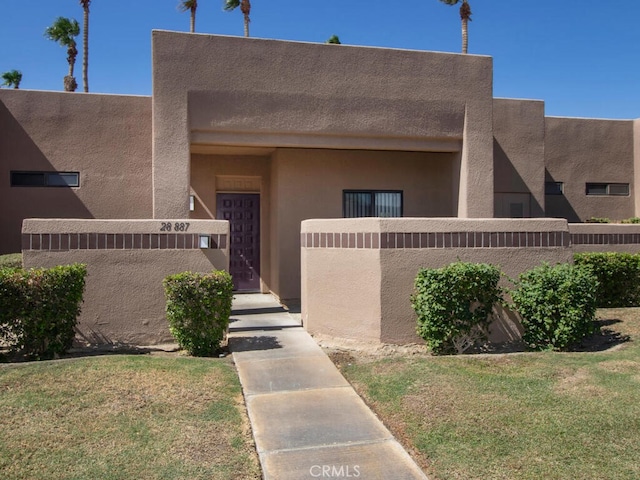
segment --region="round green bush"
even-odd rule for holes
[[[49,358],[65,353],[72,345],[75,335],[75,330],[85,287],[86,267],[83,263],[43,269],[0,268],[0,339],[9,346],[10,350],[33,359]]]
[[[501,291],[498,285],[501,274],[499,269],[493,265],[457,262],[438,269],[421,269],[415,279],[415,293],[412,297],[412,305],[418,317],[417,332],[434,354],[445,354],[456,353],[455,341],[475,331],[485,340],[488,327],[490,323],[493,306],[501,300]]]
[[[555,266],[544,264],[520,275],[515,288],[511,293],[516,310],[520,315],[524,330],[523,341],[531,350],[567,350],[589,335],[595,332],[597,280],[589,268],[568,264],[559,264]]]
[[[193,356],[211,356],[217,353],[226,334],[230,318],[233,294],[233,284],[231,276],[226,271],[216,271],[209,273],[201,273],[185,272],[166,277],[163,283],[167,302],[166,309],[170,331],[180,347]]]

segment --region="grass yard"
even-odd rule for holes
[[[243,402],[240,385],[230,359],[203,359],[175,356],[145,355],[112,355],[36,363],[0,365],[0,479],[208,479],[259,479],[260,471]]]
[[[631,340],[610,350],[575,353],[524,353],[438,357],[420,355],[386,358],[373,358],[362,355],[349,359],[342,354],[339,364],[346,377],[417,460],[432,480],[461,479],[640,479],[640,341],[640,308],[598,311],[610,338],[629,336]]]

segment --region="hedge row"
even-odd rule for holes
[[[4,268],[0,270],[0,339],[12,352],[21,354],[29,358],[48,358],[64,353],[71,347],[75,333],[75,328],[83,296],[86,273],[86,266],[81,263],[67,266],[59,266],[48,269],[37,269],[25,270],[17,268]]]
[[[49,358],[66,353],[72,345],[85,287],[86,267],[83,263],[46,269],[0,268],[0,344],[8,347],[10,352],[32,359]],[[192,355],[203,356],[216,354],[228,330],[233,294],[233,283],[230,275],[222,270],[206,274],[186,272],[166,277],[163,283],[167,300],[166,308],[170,331],[180,346]]]
[[[589,267],[600,283],[596,294],[598,307],[623,307],[640,306],[640,255],[626,253],[597,252],[574,254],[574,264]]]
[[[504,302],[505,293],[510,294],[514,303],[506,306],[520,314],[524,331],[523,340],[530,349],[539,350],[549,349],[560,350],[569,349],[595,330],[596,294],[599,283],[590,267],[565,264],[553,266],[545,264],[520,275],[513,289],[506,291],[497,286],[501,272],[494,265],[457,262],[439,269],[421,269],[415,280],[415,293],[412,297],[412,305],[418,316],[418,332],[435,354],[460,352],[478,340],[486,340],[494,306]]]

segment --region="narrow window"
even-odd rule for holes
[[[371,217],[401,217],[403,213],[403,195],[402,191],[373,191],[355,190],[349,191],[345,190],[343,193],[343,218]]]
[[[629,196],[629,184],[623,183],[586,183],[586,195],[601,196]]]
[[[617,183],[613,184],[608,184],[609,190],[609,195],[622,196],[628,196],[629,194],[629,184]]]
[[[78,187],[79,185],[79,173],[63,172],[52,172],[46,174],[47,180],[47,186]]]
[[[11,186],[46,186],[46,181],[45,174],[36,172],[11,172]]]
[[[564,191],[564,183],[562,182],[545,182],[545,195],[563,195]]]
[[[79,187],[79,172],[27,172],[11,171],[11,186],[24,187],[32,187],[36,186],[41,187]]]

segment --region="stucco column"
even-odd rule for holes
[[[190,179],[190,144],[189,139],[186,95],[181,98],[174,98],[170,104],[155,102],[153,112],[153,155],[152,168],[153,214],[154,218],[185,218],[189,216],[188,202]],[[154,90],[154,98],[160,94]],[[176,108],[166,108],[171,105]]]
[[[180,65],[176,60],[176,52],[166,46],[171,44],[168,38],[165,42],[158,40],[163,38],[154,31],[152,45],[153,71],[153,116],[152,177],[153,205],[153,218],[189,218],[190,166],[190,146],[188,108],[188,94],[189,74],[184,69],[179,70]]]
[[[492,100],[490,96],[482,100],[466,105],[463,138],[463,145],[461,155],[458,206],[458,218],[492,218],[494,213],[493,137],[492,131],[493,115]]]

